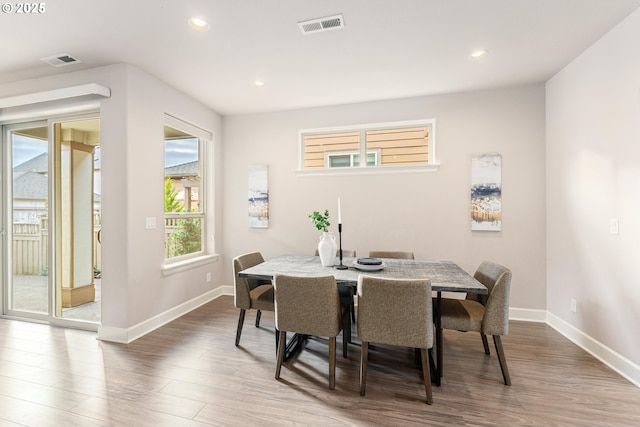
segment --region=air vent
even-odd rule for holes
[[[344,21],[341,14],[337,15],[320,18],[299,22],[298,21],[298,25],[300,29],[303,34],[307,34],[325,31],[341,29],[344,28]]]
[[[55,67],[58,67],[70,65],[82,62],[78,59],[67,54],[58,54],[52,56],[41,58],[42,61],[46,63]]]

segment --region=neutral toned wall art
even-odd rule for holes
[[[250,165],[248,177],[248,219],[250,228],[268,228],[269,222],[269,205],[268,182],[268,165]]]
[[[473,155],[471,162],[471,229],[482,231],[500,231],[502,224],[502,216],[501,201],[502,193],[501,166],[501,154],[490,153],[492,154]]]

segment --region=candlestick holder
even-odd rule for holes
[[[341,237],[342,233],[342,223],[338,223],[339,241],[339,254],[340,264],[334,267],[340,270],[344,270],[349,268],[347,266],[343,265],[343,260],[342,241]]]

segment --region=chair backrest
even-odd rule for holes
[[[355,250],[351,250],[343,249],[343,257],[356,257],[356,252]],[[316,248],[315,252],[315,256],[319,256],[319,252],[317,248]],[[339,248],[336,253],[336,256],[339,257]]]
[[[342,325],[340,304],[337,284],[334,276],[308,277],[303,277],[280,274],[275,274],[273,283],[275,290],[275,322],[277,330],[326,337],[334,337],[338,335]]]
[[[246,269],[264,262],[264,259],[260,252],[253,252],[238,256],[233,259],[234,280],[234,303],[236,308],[247,309],[251,309],[250,290],[258,284],[254,281],[251,281],[244,277],[239,277],[239,272]]]
[[[351,250],[343,249],[342,252],[343,253],[343,257],[356,257],[356,250]],[[340,253],[338,248],[338,250],[336,256],[338,256],[339,258]]]
[[[414,252],[394,251],[383,251],[375,250],[369,252],[369,257],[382,258],[405,259],[415,259]]]
[[[358,279],[358,335],[363,341],[419,348],[431,348],[433,344],[432,289],[430,280],[385,279],[371,276],[360,275]]]
[[[488,295],[468,295],[467,298],[477,300],[485,306],[485,311],[482,326],[482,332],[488,335],[504,335],[508,333],[509,306],[510,288],[512,273],[509,269],[499,264],[489,261],[483,261],[473,276],[488,289]]]

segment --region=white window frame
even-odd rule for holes
[[[299,130],[298,141],[298,166],[295,173],[301,176],[334,175],[345,174],[374,174],[397,173],[430,172],[436,172],[439,168],[436,155],[436,119],[426,119],[343,126]],[[402,165],[384,166],[379,164],[379,160],[376,160],[376,166],[366,166],[366,132],[371,131],[406,127],[423,126],[429,127],[429,139],[428,164],[422,165]],[[361,163],[359,167],[328,167],[313,169],[304,169],[304,163],[305,151],[304,136],[312,134],[338,133],[339,132],[360,132],[360,154]],[[336,151],[330,154],[350,153],[351,151],[340,152]],[[325,161],[325,165],[329,164]]]
[[[173,218],[179,219],[198,218],[201,220],[201,246],[200,251],[174,257],[164,258],[164,264],[167,269],[170,269],[178,267],[208,258],[209,249],[207,245],[207,237],[208,208],[207,191],[206,184],[210,166],[207,161],[207,147],[212,139],[212,133],[173,116],[166,114],[164,124],[165,125],[181,131],[197,138],[199,150],[198,161],[199,166],[200,184],[198,191],[198,201],[201,212],[183,212],[177,213],[163,212],[163,232],[165,232],[166,224],[166,220]]]

